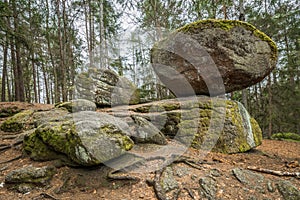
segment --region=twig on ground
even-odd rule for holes
[[[252,166],[248,166],[247,169],[259,172],[275,175],[280,176],[291,176],[295,177],[300,178],[300,172],[293,172],[279,171],[273,170],[262,168],[260,168]]]

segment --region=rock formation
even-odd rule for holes
[[[118,157],[126,151],[130,150],[133,146],[133,141],[128,137],[129,126],[121,120],[109,115],[102,113],[86,111],[65,115],[64,120],[59,120],[46,123],[39,125],[32,134],[25,136],[24,143],[24,149],[31,158],[35,160],[44,160],[61,159],[69,165],[94,166],[112,159]]]
[[[200,20],[178,29],[167,37],[156,43],[151,52],[151,60],[154,69],[160,80],[178,96],[203,95],[208,95],[213,96],[243,89],[257,83],[267,76],[276,65],[277,57],[277,49],[275,43],[266,35],[258,30],[253,26],[245,22],[228,20]]]
[[[140,99],[139,98],[139,94],[136,86],[130,81],[126,78],[122,76],[117,75],[114,71],[106,69],[89,68],[88,72],[83,72],[77,76],[75,84],[77,98],[86,99],[95,102],[98,107],[109,107],[112,105],[135,104],[139,103]]]
[[[197,149],[204,149],[216,151],[216,152],[231,153],[245,152],[261,144],[262,140],[262,133],[255,119],[251,118],[243,105],[237,102],[233,101],[215,98],[210,98],[203,96],[199,96],[194,98],[184,98],[169,100],[165,100],[143,104],[121,107],[117,107],[105,110],[106,112],[111,113],[115,116],[123,118],[130,116],[138,116],[147,119],[167,137],[172,138]],[[131,126],[130,120],[128,125]]]

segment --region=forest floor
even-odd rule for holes
[[[0,200],[7,200],[26,199],[35,200],[42,199],[63,200],[67,199],[86,200],[98,199],[117,200],[133,200],[138,199],[153,200],[158,199],[153,185],[149,184],[149,180],[154,180],[156,175],[154,172],[139,174],[129,174],[139,179],[137,180],[111,180],[107,179],[109,168],[105,166],[101,166],[90,168],[73,168],[65,166],[59,166],[55,161],[41,162],[33,161],[22,153],[22,142],[10,148],[0,150]],[[209,152],[199,165],[198,169],[190,166],[185,163],[176,163],[172,164],[174,179],[179,183],[177,187],[178,194],[174,197],[169,199],[189,200],[190,199],[202,199],[199,188],[199,180],[210,175],[214,172],[213,178],[218,180],[215,186],[217,199],[277,199],[283,199],[277,190],[270,192],[272,188],[267,191],[263,188],[259,195],[257,188],[248,186],[237,179],[233,174],[232,169],[238,169],[261,168],[275,171],[296,173],[300,171],[300,143],[291,141],[263,140],[262,145],[246,153],[226,155],[225,154]],[[21,168],[30,165],[37,167],[53,165],[58,168],[55,175],[47,186],[42,188],[38,188],[30,192],[23,194],[7,188],[5,182],[5,176],[13,170]],[[300,179],[294,176],[280,176],[267,173],[254,172],[263,175],[265,180],[270,180],[274,183],[279,180],[288,180],[300,190]],[[0,147],[10,144],[15,140],[14,136],[18,133],[12,133],[0,132]],[[184,155],[197,160],[198,155],[202,154],[201,150],[189,149]],[[47,109],[41,105],[35,105],[40,109]],[[26,109],[30,108],[33,105],[27,105]],[[274,188],[277,186],[271,184],[270,187]]]

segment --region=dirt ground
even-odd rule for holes
[[[146,180],[153,180],[155,176],[155,172],[139,174],[129,174],[140,179],[138,181],[108,180],[107,175],[110,169],[105,166],[101,166],[90,168],[73,168],[65,166],[60,166],[56,161],[40,162],[36,162],[31,160],[22,153],[22,143],[17,144],[11,148],[1,149],[4,146],[13,142],[17,133],[12,133],[0,132],[0,195],[0,200],[5,200],[28,199],[32,200],[45,199],[61,200],[74,199],[83,200],[96,199],[119,200],[133,200],[138,199],[153,200],[157,199],[154,189]],[[210,152],[199,163],[199,169],[187,166],[185,163],[175,163],[171,165],[179,185],[180,191],[176,198],[181,200],[198,199],[202,199],[197,191],[199,187],[199,179],[214,171],[218,173],[218,182],[216,194],[219,199],[249,199],[251,195],[255,196],[257,191],[245,188],[232,174],[232,169],[237,168],[246,169],[249,167],[254,167],[280,171],[283,172],[300,172],[300,142],[268,140],[263,140],[262,145],[246,153],[228,155]],[[9,190],[4,183],[5,177],[10,171],[29,165],[39,167],[52,165],[56,166],[57,170],[55,175],[49,184],[45,187],[36,189],[28,193],[22,194],[13,190]],[[296,177],[280,176],[273,175],[260,172],[255,172],[263,175],[267,179],[274,180],[281,179],[288,180],[300,190],[300,179]],[[281,199],[277,192],[269,193],[263,193],[256,199]],[[185,155],[196,160],[203,152],[193,149],[188,149]]]

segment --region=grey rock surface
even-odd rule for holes
[[[130,81],[126,78],[115,73],[114,71],[106,69],[89,68],[88,72],[83,72],[77,76],[75,84],[75,91],[78,98],[89,100],[95,102],[98,107],[108,107],[116,105],[124,105],[135,104],[139,103],[139,93],[136,86]]]
[[[121,155],[132,148],[133,142],[129,137],[127,132],[129,129],[126,123],[119,119],[107,114],[88,111],[83,111],[67,115],[67,120],[55,121],[40,125],[32,134],[25,136],[24,143],[24,149],[31,158],[37,160],[47,160],[60,159],[65,160],[67,164],[71,165],[92,166],[100,164],[117,157]]]
[[[178,29],[167,37],[156,43],[151,52],[151,62],[157,75],[159,76],[161,81],[177,96],[202,95],[208,95],[213,96],[243,89],[255,84],[260,81],[270,73],[275,66],[277,61],[277,49],[275,43],[266,35],[258,30],[253,26],[245,22],[228,20],[201,20],[188,24],[183,27]]]

